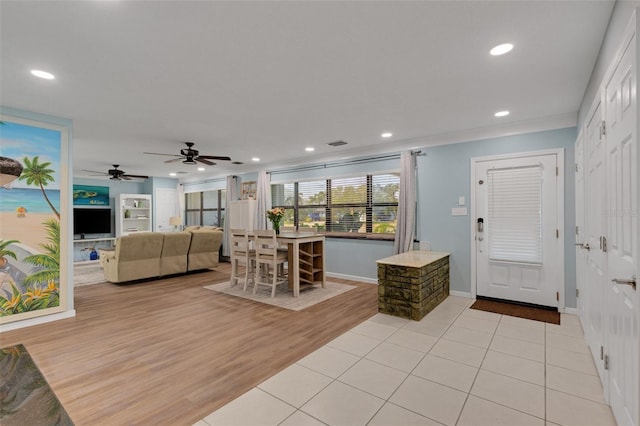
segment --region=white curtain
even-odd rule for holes
[[[256,201],[257,199],[256,214],[254,228],[259,230],[270,229],[270,224],[266,216],[266,212],[271,206],[271,192],[270,175],[265,171],[260,171],[257,182]]]
[[[223,256],[230,257],[230,252],[229,248],[230,246],[229,240],[230,230],[230,223],[229,214],[231,201],[238,200],[237,176],[227,176],[226,181],[226,195],[224,228],[224,233],[222,251]]]
[[[394,254],[399,254],[411,250],[413,244],[415,224],[416,202],[416,171],[415,156],[409,151],[401,152],[400,189],[396,233],[394,243]]]
[[[186,212],[184,186],[183,184],[178,184],[176,190],[176,196],[177,200],[176,207],[175,216],[181,217],[183,226],[186,222]]]

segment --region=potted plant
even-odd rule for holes
[[[16,256],[15,252],[7,248],[11,244],[20,242],[16,240],[0,240],[0,269],[3,268],[7,265],[8,261],[6,257],[11,257],[17,260],[17,256]]]

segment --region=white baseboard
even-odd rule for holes
[[[450,295],[454,296],[467,298],[472,299],[474,299],[473,298],[470,292],[466,292],[456,291],[450,290]]]
[[[572,308],[564,307],[566,308],[562,309],[562,313],[568,314],[577,315],[577,308]]]
[[[348,275],[344,274],[335,273],[327,272],[326,275],[327,278],[331,277],[356,281],[374,284],[378,284],[378,280],[376,279],[364,277]]]
[[[71,318],[76,316],[76,310],[71,310],[55,314],[47,315],[35,318],[28,319],[11,323],[0,325],[0,332],[10,331],[18,329],[46,323],[63,319]]]

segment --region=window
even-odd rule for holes
[[[306,227],[326,231],[329,235],[360,238],[374,236],[382,238],[389,238],[395,235],[399,195],[399,172],[383,174],[279,184],[272,184],[272,206],[285,208],[284,226],[297,226],[300,230]]]
[[[224,218],[226,206],[226,190],[214,190],[209,191],[189,193],[185,194],[186,219],[185,224],[188,225],[213,226],[224,227]]]

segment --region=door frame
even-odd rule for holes
[[[565,228],[564,208],[565,196],[564,188],[565,182],[565,173],[564,152],[563,148],[546,150],[532,151],[477,157],[471,157],[470,162],[470,244],[471,263],[470,267],[471,289],[471,298],[476,300],[477,294],[477,269],[476,246],[476,226],[475,222],[476,212],[476,194],[475,190],[476,174],[476,166],[478,162],[519,158],[546,155],[557,155],[557,162],[558,172],[556,201],[557,205],[557,224],[559,232],[559,236],[558,240],[559,248],[558,252],[561,271],[561,279],[556,289],[559,293],[558,308],[558,312],[566,312],[565,301],[566,274],[565,261],[565,238],[564,234]]]

